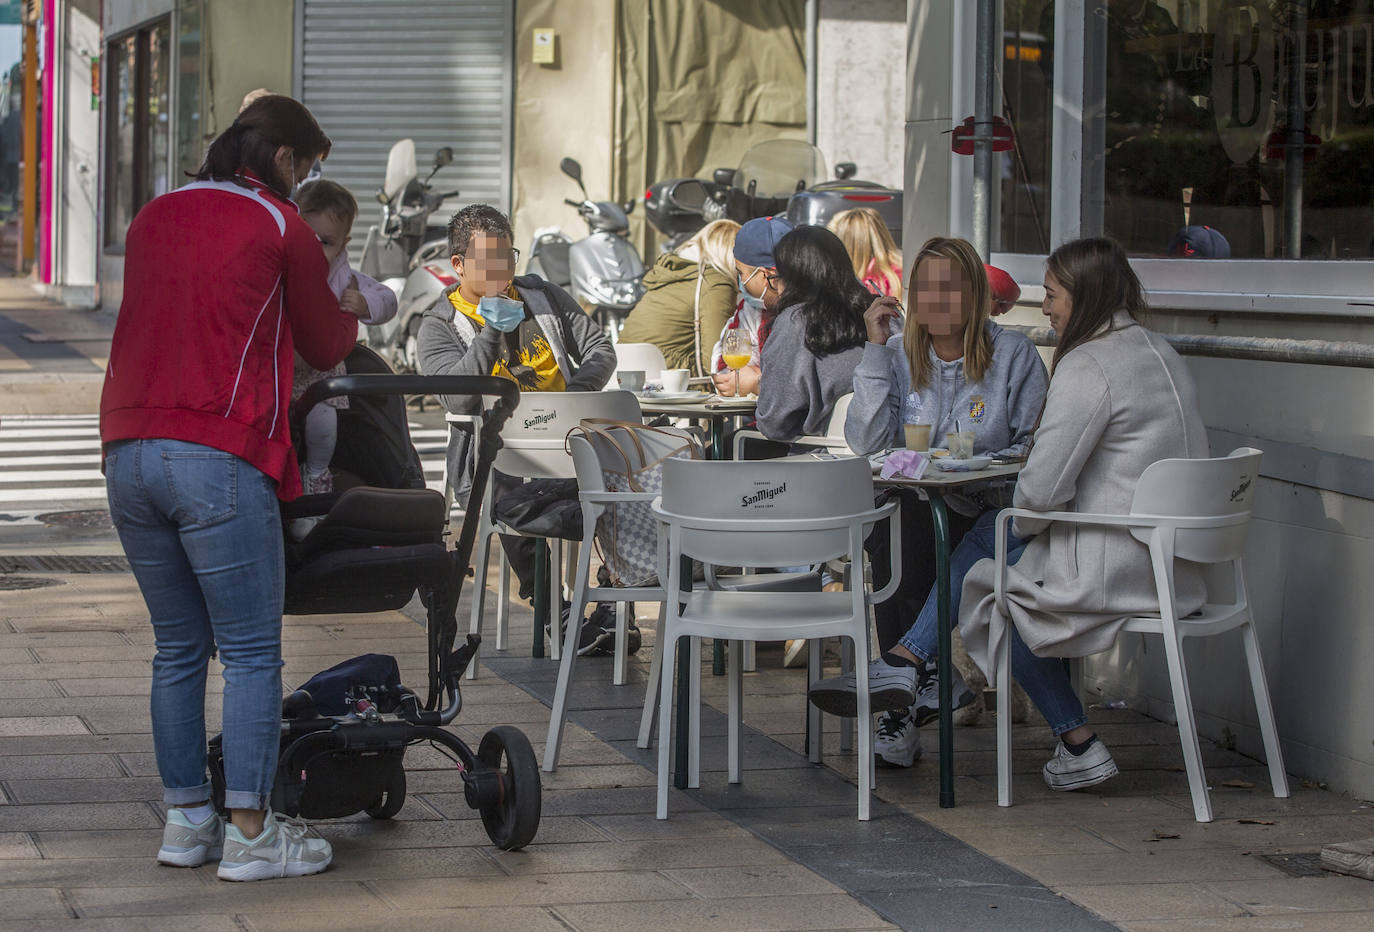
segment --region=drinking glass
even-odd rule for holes
[[[753,353],[753,342],[748,332],[738,329],[732,329],[726,331],[722,339],[722,358],[726,366],[735,373],[736,390],[735,396],[740,397],[739,378],[739,371],[750,363]]]

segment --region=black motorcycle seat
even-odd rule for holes
[[[536,246],[539,262],[543,271],[543,276],[546,280],[564,287],[571,283],[569,256],[570,244],[559,239],[546,238],[540,240]]]

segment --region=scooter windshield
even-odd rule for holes
[[[735,174],[732,186],[747,192],[754,182],[752,194],[756,197],[777,198],[788,198],[800,188],[810,187],[827,179],[826,159],[818,148],[802,140],[780,139],[757,144],[747,151]]]

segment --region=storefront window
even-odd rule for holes
[[[999,156],[1001,171],[1001,251],[1043,254],[1049,252],[1050,179],[1053,59],[1053,0],[1005,0],[1002,52],[1003,113],[1013,129],[1015,144],[1010,152]],[[1050,7],[1047,32],[1045,20],[1046,7]]]
[[[109,96],[107,116],[107,171],[105,241],[107,247],[122,247],[127,229],[139,209],[155,196],[170,190],[170,91],[171,47],[169,23],[162,21],[108,43],[106,61]]]
[[[1114,236],[1135,256],[1321,259],[1369,259],[1374,256],[1374,0],[1099,0],[1087,3],[1084,31],[1082,231]],[[1007,113],[1016,125],[1021,168],[1003,174],[1002,241],[1004,251],[1045,252],[1033,196],[1045,182],[1051,115],[1052,49],[1033,66],[1019,58],[1004,62]],[[1049,44],[1054,34],[1054,3],[1006,1],[1006,42],[1036,34]],[[1184,229],[1209,227],[1205,235]]]

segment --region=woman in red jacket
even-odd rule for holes
[[[284,553],[278,499],[294,499],[302,490],[287,420],[295,351],[318,370],[342,361],[356,339],[356,318],[342,311],[328,284],[323,250],[288,195],[331,144],[305,106],[289,98],[269,95],[254,102],[212,143],[195,181],[150,202],[135,218],[127,234],[124,289],[101,402],[101,434],[111,516],[148,608],[156,640],[150,707],[157,763],[169,808],[159,862],[192,867],[220,857],[219,878],[245,880],[315,873],[329,865],[330,845],[270,816],[268,804],[277,761],[281,692],[281,617],[284,595]],[[224,668],[223,740],[229,826],[210,806],[204,702],[208,663],[217,649]]]

